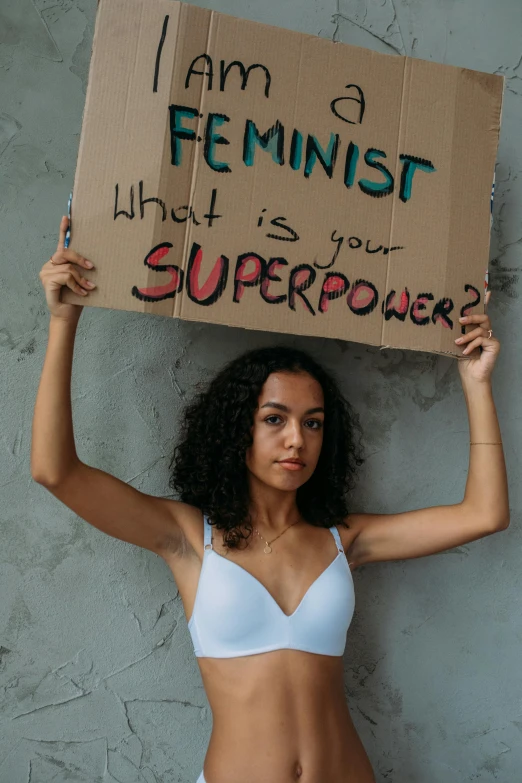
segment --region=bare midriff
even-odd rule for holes
[[[278,650],[271,652],[231,659],[197,658],[213,717],[213,727],[204,767],[206,783],[317,783],[376,783],[368,757],[351,719],[344,692],[343,657],[324,656],[293,650]]]

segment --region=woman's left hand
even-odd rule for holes
[[[482,382],[489,382],[498,355],[500,351],[500,342],[496,337],[490,336],[491,324],[488,314],[475,314],[459,320],[460,325],[477,325],[475,328],[455,340],[458,346],[465,346],[462,357],[457,360],[461,379]],[[487,292],[485,302],[487,306],[491,296],[491,291]]]

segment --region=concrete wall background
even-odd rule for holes
[[[95,0],[0,0],[0,230],[2,241],[0,336],[1,373],[0,440],[0,783],[95,783],[193,783],[201,769],[212,723],[175,584],[163,562],[154,555],[108,537],[87,525],[31,480],[29,466],[31,416],[47,340],[48,316],[37,272],[55,248],[58,225],[73,181],[94,23]],[[518,340],[521,251],[522,4],[517,0],[334,0],[207,0],[201,3],[223,12],[378,49],[507,75],[491,256],[492,320],[504,347],[495,375],[495,393],[505,441],[511,490],[512,524],[506,532],[431,558],[369,566],[356,572],[357,609],[345,657],[346,687],[352,714],[381,783],[519,782],[522,765],[522,685],[520,673],[522,630],[520,547],[520,349]],[[167,467],[176,433],[179,409],[196,383],[245,348],[286,340],[275,336],[106,310],[85,309],[79,326],[72,392],[79,457],[152,494],[167,494]],[[390,512],[461,500],[467,471],[468,435],[465,407],[454,361],[333,341],[291,339],[285,341],[306,347],[339,373],[347,394],[362,416],[368,456],[354,499],[354,509]]]

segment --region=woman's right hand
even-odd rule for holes
[[[87,259],[81,256],[70,248],[65,249],[65,237],[69,222],[68,216],[63,216],[60,225],[59,238],[56,250],[49,261],[44,264],[39,274],[40,279],[44,288],[48,307],[51,315],[66,321],[77,322],[83,309],[83,305],[61,303],[61,290],[65,285],[80,296],[87,296],[96,286],[81,275],[81,270],[77,267],[82,267],[86,269],[93,269],[94,265]]]

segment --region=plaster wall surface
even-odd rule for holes
[[[0,235],[2,240],[0,336],[0,783],[193,783],[201,770],[211,726],[211,716],[192,649],[178,592],[165,563],[153,554],[108,537],[82,521],[31,479],[29,464],[32,411],[46,346],[48,315],[37,272],[53,251],[74,174],[95,16],[95,0],[0,0]],[[216,10],[349,43],[506,75],[506,86],[491,251],[492,321],[504,347],[493,378],[510,479],[511,525],[507,531],[429,558],[368,566],[355,572],[357,607],[345,655],[345,687],[353,718],[381,783],[522,782],[522,684],[520,673],[522,630],[521,508],[520,309],[522,254],[522,5],[519,0],[232,0],[205,0],[203,4]],[[466,480],[469,439],[465,407],[455,360],[416,353],[375,349],[347,342],[285,337],[122,312],[85,308],[78,330],[72,389],[77,450],[82,459],[151,494],[168,495],[168,463],[176,437],[180,411],[198,383],[246,348],[283,342],[307,348],[338,374],[345,392],[362,417],[367,456],[352,503],[354,509],[386,513],[460,501]]]

